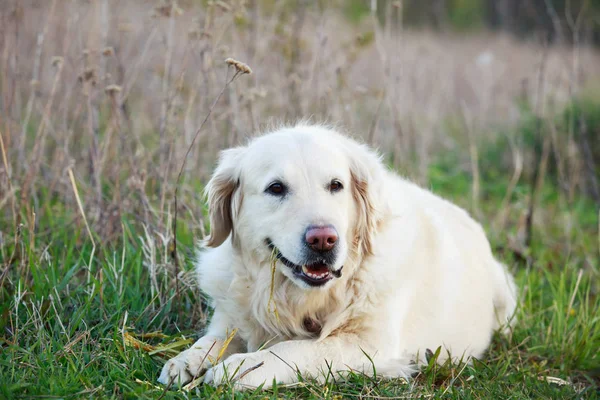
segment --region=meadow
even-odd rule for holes
[[[181,1],[170,3],[107,0],[85,1],[0,1],[0,398],[458,398],[599,398],[600,390],[600,52],[582,41],[549,42],[535,37],[519,39],[501,32],[439,32],[431,29],[405,27],[396,20],[399,11],[358,16],[342,2],[250,1]],[[339,125],[380,150],[390,168],[466,208],[485,228],[496,254],[516,276],[521,296],[513,332],[507,337],[495,336],[487,357],[470,365],[436,365],[435,358],[410,382],[355,375],[318,384],[309,380],[293,387],[276,387],[264,392],[237,392],[231,387],[196,387],[168,391],[156,382],[164,361],[195,341],[210,315],[205,298],[197,291],[193,267],[194,247],[208,229],[202,191],[220,150],[240,143],[268,127],[301,118]],[[235,69],[224,61],[230,57],[248,64],[253,73],[235,75]],[[569,27],[576,40],[578,25]]]

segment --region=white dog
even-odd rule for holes
[[[328,374],[352,370],[392,377],[409,377],[425,359],[425,350],[441,347],[456,360],[482,356],[489,344],[494,330],[510,326],[517,296],[514,280],[493,255],[483,229],[465,211],[387,170],[373,150],[324,126],[299,125],[280,129],[255,139],[247,146],[225,150],[206,189],[209,205],[211,233],[204,245],[210,248],[200,253],[197,269],[201,289],[213,299],[214,313],[205,334],[192,347],[166,363],[158,380],[163,383],[184,383],[206,371],[204,382],[216,385],[229,381],[240,387],[272,386],[273,382],[288,384],[298,381],[299,376],[325,379]],[[226,340],[235,329],[237,334],[226,347]]]

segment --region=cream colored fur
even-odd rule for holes
[[[200,253],[197,267],[200,289],[212,299],[214,314],[204,336],[190,348],[166,363],[159,378],[161,383],[184,383],[206,371],[204,382],[218,385],[229,379],[240,387],[272,386],[273,381],[289,384],[298,381],[298,372],[304,377],[324,379],[327,374],[354,369],[371,375],[374,366],[378,374],[392,377],[409,377],[416,367],[410,361],[424,362],[425,350],[442,346],[456,359],[482,356],[488,347],[493,331],[511,324],[517,295],[513,278],[494,257],[483,229],[462,209],[386,169],[374,151],[327,127],[303,124],[279,129],[255,139],[246,146],[225,151],[207,188],[212,232]],[[271,280],[271,251],[264,242],[269,237],[286,258],[299,263],[303,231],[311,224],[332,224],[338,230],[340,247],[334,269],[343,266],[342,275],[319,288],[311,288],[292,274],[290,268],[277,261],[274,283],[274,297],[279,319],[268,308]],[[291,191],[285,199],[276,199],[263,192],[273,179],[284,179]],[[211,365],[230,331],[239,330],[218,364]],[[324,188],[334,177],[344,184],[343,191],[333,194]],[[319,333],[308,331],[303,322],[308,317],[322,326]],[[242,372],[261,364],[247,374]]]

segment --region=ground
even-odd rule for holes
[[[75,233],[59,206],[47,224],[53,228],[32,237],[23,229],[17,250],[11,242],[5,240],[0,253],[5,261],[13,255],[12,270],[2,277],[1,304],[0,398],[46,396],[73,397],[164,398],[355,398],[393,397],[510,398],[595,398],[599,396],[600,300],[598,296],[598,237],[593,234],[597,218],[593,204],[583,197],[569,206],[579,220],[578,228],[570,231],[568,240],[564,235],[556,192],[549,186],[544,188],[539,213],[556,214],[556,219],[535,239],[531,253],[517,257],[507,244],[492,240],[499,256],[516,276],[521,295],[517,324],[509,337],[495,336],[487,357],[471,365],[437,366],[433,363],[412,382],[371,378],[359,375],[333,380],[323,385],[306,382],[295,388],[276,388],[263,392],[236,392],[230,387],[211,388],[199,385],[189,391],[165,390],[156,381],[164,360],[189,345],[196,337],[205,317],[199,296],[189,288],[191,275],[181,274],[178,297],[173,282],[152,282],[149,263],[161,264],[149,252],[160,253],[158,238],[136,237],[124,221],[122,239],[111,245],[96,244],[95,250],[84,229]],[[469,198],[469,177],[460,173],[449,173],[447,168],[431,168],[430,188],[460,204]],[[481,217],[489,230],[504,191],[496,182],[482,187]],[[180,252],[184,255],[191,253],[190,236],[184,225],[180,234]],[[566,241],[548,239],[554,231]],[[184,257],[185,270],[191,270],[190,257]],[[99,261],[91,264],[99,270],[87,270],[91,257]],[[517,188],[515,201],[527,190]]]

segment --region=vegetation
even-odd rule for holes
[[[451,1],[447,17],[463,34],[404,27],[397,8],[371,10],[370,2],[226,1],[182,1],[150,7],[146,2],[101,0],[94,2],[14,2],[0,9],[0,377],[0,398],[62,397],[121,398],[375,398],[379,397],[524,398],[599,398],[600,390],[600,203],[596,189],[600,176],[600,99],[597,91],[600,55],[586,46],[584,34],[576,46],[515,39],[500,33],[465,34],[488,25],[477,17],[483,8],[478,1]],[[469,365],[436,365],[434,348],[428,365],[411,383],[354,375],[319,384],[310,381],[293,388],[278,387],[261,393],[239,393],[228,387],[166,391],[155,382],[165,359],[191,344],[210,316],[206,301],[196,289],[192,261],[195,242],[206,234],[205,207],[201,192],[219,151],[274,123],[305,116],[341,124],[382,151],[392,168],[468,209],[486,228],[495,251],[516,275],[521,294],[517,325],[509,337],[496,336],[486,358]],[[191,148],[178,188],[177,263],[173,260],[174,191],[185,154]],[[223,90],[234,69],[223,62],[228,56],[247,62],[254,73],[240,76]]]

